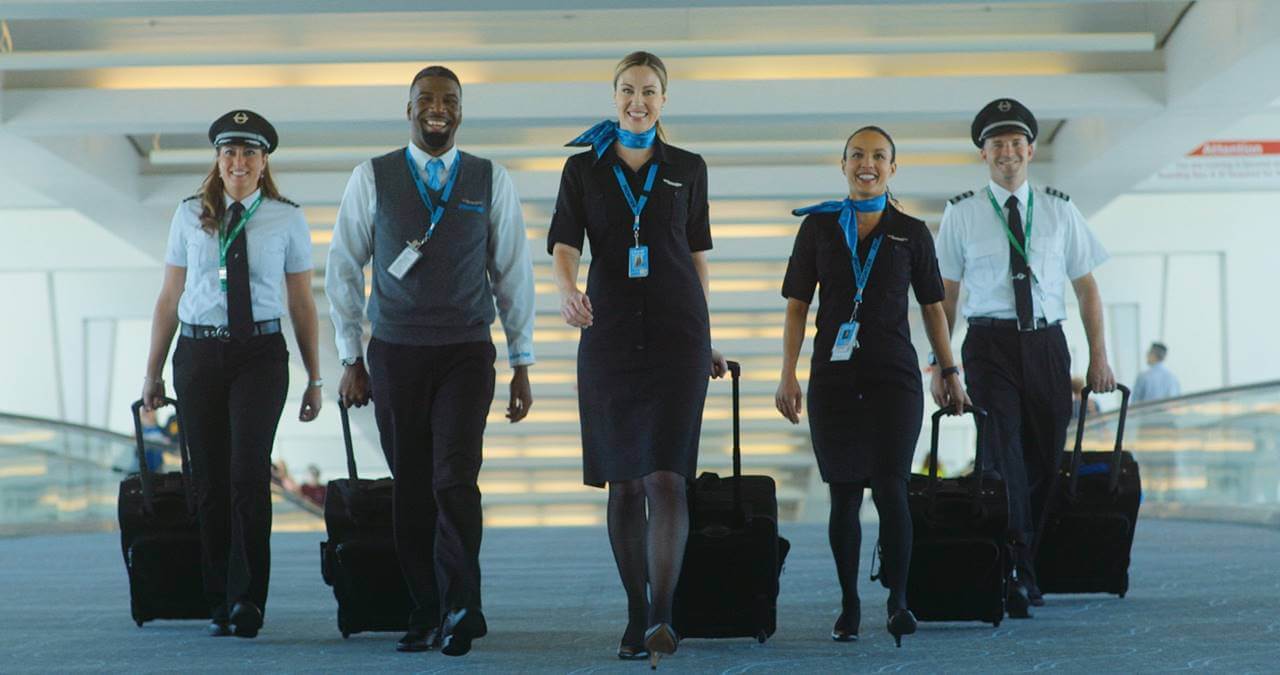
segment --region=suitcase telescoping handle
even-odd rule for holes
[[[1131,391],[1127,386],[1117,383],[1116,387],[1121,392],[1122,398],[1119,412],[1115,439],[1111,462],[1108,491],[1113,494],[1118,488],[1121,469],[1123,438]],[[1082,448],[1088,398],[1092,390],[1092,386],[1087,386],[1081,391],[1074,448],[1072,453],[1068,494],[1072,499],[1076,498],[1079,473],[1083,452]]]
[[[987,413],[984,409],[967,404],[963,409],[964,413],[972,414],[974,418],[976,429],[974,472],[975,479],[972,485],[971,492],[976,498],[980,493],[982,484],[985,430],[987,418]],[[934,499],[939,484],[938,471],[938,453],[941,418],[949,414],[949,408],[938,409],[932,416],[930,453],[929,458],[929,494],[930,502]]]
[[[740,399],[739,382],[741,374],[740,362],[730,360],[726,362],[728,370],[731,376],[732,392],[732,453],[733,477],[741,477],[740,417]]]
[[[338,401],[338,406],[340,413],[349,479],[353,485],[358,479],[358,473],[355,459],[351,434],[348,410],[340,397]]]
[[[132,403],[131,410],[134,426],[137,457],[139,464],[139,473],[143,496],[143,506],[146,513],[154,513],[153,503],[154,499],[154,479],[147,463],[142,424],[140,414],[145,402],[140,399]],[[163,403],[174,407],[178,422],[178,441],[182,476],[186,487],[184,491],[188,512],[193,515],[196,513],[193,485],[190,470],[190,455],[186,438],[186,428],[177,399],[165,397]]]

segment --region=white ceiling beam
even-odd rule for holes
[[[429,3],[418,0],[363,0],[357,3],[344,0],[7,0],[2,8],[6,19],[144,18],[176,16],[277,15],[331,13],[436,12],[446,11],[495,12],[541,10],[572,11],[610,9],[634,9],[634,3],[617,0],[541,0],[535,3],[524,0],[435,0]],[[780,5],[779,0],[649,0],[645,7],[651,9],[687,9],[725,7],[759,7]],[[845,6],[944,5],[971,4],[973,0],[789,0],[786,4],[794,6]],[[1024,0],[985,0],[987,5],[1024,4]],[[1082,3],[1106,3],[1115,0],[1075,0]]]
[[[710,167],[708,179],[709,199],[835,199],[847,188],[838,166],[764,168],[756,167]],[[899,196],[928,199],[942,199],[979,185],[985,178],[987,169],[979,163],[935,166],[901,166],[891,187]],[[275,176],[282,192],[305,206],[333,205],[340,201],[350,175],[346,170],[320,172],[280,172]],[[194,193],[203,179],[203,172],[160,176],[142,176],[141,181],[142,201],[149,206],[173,208],[180,200]],[[560,171],[511,171],[511,175],[521,199],[531,201],[554,201],[559,188]]]
[[[280,48],[261,50],[96,50],[22,51],[0,54],[0,70],[27,71],[143,67],[388,63],[409,62],[464,62],[616,59],[619,47],[616,41],[571,43],[522,43],[374,49],[310,48]],[[671,40],[646,42],[646,48],[668,59],[752,56],[796,56],[967,53],[1048,52],[1095,53],[1152,51],[1156,37],[1150,32],[1111,33],[1083,33],[869,37],[852,40],[757,41],[747,40]]]
[[[684,117],[757,119],[769,115],[800,117],[834,115],[878,119],[889,125],[898,120],[967,120],[987,101],[1014,93],[1044,118],[1068,118],[1084,115],[1115,116],[1150,115],[1162,109],[1163,75],[1154,73],[1093,73],[1061,75],[686,81],[673,83],[665,116],[672,121]],[[407,86],[323,86],[231,89],[107,89],[13,90],[7,93],[1,127],[23,134],[134,134],[203,132],[213,116],[236,104],[257,110],[278,125],[307,125],[320,129],[352,123],[402,121],[407,99]],[[568,83],[480,83],[464,85],[464,119],[526,126],[588,120],[610,111],[608,82],[572,82]]]
[[[1246,117],[1266,110],[1280,95],[1280,4],[1269,0],[1243,0],[1239,2],[1197,2],[1191,7],[1165,46],[1167,106],[1153,115],[1114,116],[1110,118],[1086,111],[1081,118],[1068,120],[1053,142],[1057,185],[1072,194],[1086,212],[1098,209],[1134,187],[1166,165]]]
[[[171,213],[141,203],[138,198],[138,184],[141,161],[126,139],[119,137],[63,137],[35,140],[0,131],[0,157],[17,158],[22,160],[0,162],[0,184],[15,183],[44,196],[61,206],[75,210],[158,261],[162,257]],[[68,241],[67,246],[75,246],[76,242]]]

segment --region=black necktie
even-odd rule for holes
[[[253,336],[253,321],[250,287],[249,264],[247,248],[247,231],[241,231],[232,242],[227,252],[227,301],[228,325],[232,339],[243,341]],[[244,212],[244,206],[236,201],[231,206],[226,227],[228,233],[233,232]]]
[[[1032,330],[1035,328],[1033,303],[1031,293],[1031,272],[1026,259],[1011,242],[1010,247],[1011,274],[1015,298],[1015,308],[1020,331]],[[1008,210],[1008,225],[1017,241],[1024,251],[1027,249],[1021,218],[1018,208],[1019,201],[1016,196],[1011,195],[1004,204]]]

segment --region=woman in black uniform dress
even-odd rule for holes
[[[912,532],[907,500],[907,479],[922,420],[923,397],[920,366],[910,339],[907,315],[907,286],[913,287],[931,344],[945,375],[947,402],[958,410],[967,399],[951,355],[947,325],[941,303],[943,291],[931,234],[923,222],[906,215],[887,202],[887,183],[896,171],[896,149],[889,135],[878,127],[862,127],[849,138],[840,164],[849,186],[849,198],[796,210],[796,215],[806,215],[797,235],[781,293],[787,298],[784,338],[784,364],[776,396],[777,409],[794,424],[799,422],[802,398],[796,367],[815,286],[819,289],[819,305],[810,374],[808,407],[812,440],[822,478],[829,484],[831,499],[829,538],[842,592],[842,611],[830,634],[835,641],[856,640],[860,621],[857,576],[861,538],[859,515],[864,487],[869,483],[879,515],[884,578],[889,590],[887,628],[900,646],[901,636],[915,632],[916,622],[905,604]]]
[[[674,652],[679,638],[671,628],[673,596],[688,534],[686,483],[694,475],[708,376],[721,377],[726,369],[724,359],[711,348],[708,311],[708,276],[705,252],[711,248],[706,169],[702,157],[663,143],[657,121],[666,98],[667,73],[660,58],[645,52],[634,52],[615,67],[614,96],[618,120],[603,121],[569,144],[592,148],[567,160],[547,241],[566,323],[582,329],[578,355],[578,391],[586,484],[609,489],[607,520],[610,540],[628,602],[628,624],[617,653],[621,659],[657,658]],[[584,235],[590,241],[592,257],[585,294],[577,282]]]

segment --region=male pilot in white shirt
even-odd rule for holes
[[[1088,384],[1098,393],[1115,389],[1115,379],[1108,362],[1104,341],[1102,301],[1092,271],[1109,257],[1067,195],[1048,187],[1030,184],[1027,177],[1038,129],[1034,115],[1016,99],[1004,98],[992,101],[976,115],[970,133],[990,171],[989,185],[949,199],[938,236],[937,252],[946,295],[943,302],[949,325],[953,327],[962,282],[969,293],[961,309],[970,326],[961,351],[967,387],[974,404],[989,412],[985,463],[999,470],[1008,486],[1015,575],[1007,600],[1010,618],[1029,618],[1028,604],[1044,604],[1034,576],[1034,541],[1062,449],[1071,412],[1070,355],[1060,323],[1066,319],[1065,292],[1068,280],[1076,294],[1089,345]],[[942,381],[935,367],[931,386],[935,401],[941,401]]]

